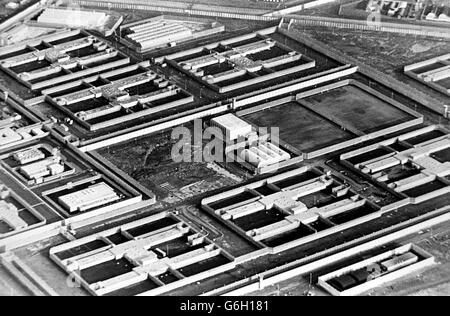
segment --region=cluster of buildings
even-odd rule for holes
[[[36,183],[42,183],[45,177],[51,176],[52,177],[62,174],[65,170],[64,166],[61,162],[61,157],[57,155],[47,158],[46,159],[43,152],[38,149],[31,149],[27,151],[15,154],[14,157],[22,166],[20,167],[20,171],[27,179],[36,181]]]
[[[33,125],[29,126],[16,128],[17,127],[7,127],[0,130],[0,149],[3,149],[14,146],[21,143],[24,143],[31,140],[35,140],[44,137],[49,134],[43,128],[43,124],[38,124],[33,126]]]
[[[194,286],[200,291],[203,282],[232,289],[231,282],[246,283],[259,282],[259,290],[264,287],[265,264],[276,265],[275,254],[288,265],[276,269],[289,270],[298,249],[312,242],[328,251],[335,243],[320,246],[321,242],[376,221],[386,214],[402,213],[402,208],[415,206],[450,193],[450,136],[435,126],[420,129],[424,117],[367,84],[358,68],[322,53],[320,45],[286,45],[295,39],[282,29],[283,20],[279,26],[163,56],[155,57],[156,66],[149,61],[139,62],[132,56],[84,30],[65,30],[0,50],[0,70],[21,84],[12,97],[31,123],[19,126],[20,115],[0,115],[0,173],[16,192],[0,187],[0,252],[27,244],[63,234],[69,241],[51,245],[50,258],[92,295],[159,295]],[[216,172],[229,181],[214,179],[214,186],[202,179],[160,181],[162,189],[168,188],[181,203],[196,194],[221,188],[220,193],[201,200],[201,209],[209,216],[207,222],[186,204],[170,212],[155,212],[156,195],[134,179],[135,161],[128,161],[128,176],[94,150],[162,131],[205,117],[225,148],[223,157],[244,167],[245,171],[217,163],[207,165],[208,172]],[[414,245],[408,245],[319,277],[319,285],[333,295],[356,294],[432,263],[431,256]],[[211,21],[161,16],[122,26],[119,41],[141,54],[161,47],[172,53],[178,44],[225,31],[223,24]],[[115,30],[122,21],[111,21],[109,13],[47,7],[37,17],[36,24],[60,27]],[[408,70],[425,82],[447,86],[449,59],[448,55]],[[387,15],[411,17],[418,11],[418,3],[380,3]],[[237,174],[250,177],[248,169],[255,175],[275,173],[265,179],[242,184],[232,190],[223,190],[224,186],[240,181]],[[180,88],[181,73],[201,84],[199,96],[191,94],[193,83]],[[71,143],[72,135],[94,136],[102,140],[90,147],[90,141],[81,137]],[[96,226],[95,232],[78,239],[77,229]],[[268,127],[260,127],[266,121],[281,126],[283,137]],[[99,228],[113,218],[125,221],[110,229]],[[407,129],[415,131],[387,140],[386,135]],[[210,105],[201,96],[204,86],[209,89],[207,98],[218,101]],[[370,190],[386,193],[386,199],[375,199]],[[382,138],[368,147],[356,149],[358,144]],[[343,166],[353,170],[354,179],[338,169]],[[336,155],[329,165],[319,158]],[[322,66],[307,54],[326,61]],[[315,162],[299,169],[299,162]],[[329,271],[331,265],[339,260],[327,261]],[[26,239],[17,234],[26,230]],[[336,156],[351,147],[353,151]]]
[[[318,280],[318,284],[332,295],[337,296],[353,296],[361,294],[383,284],[422,269],[428,266],[435,264],[435,260],[433,256],[419,247],[413,244],[406,245],[392,250],[356,263],[325,275],[319,276]]]
[[[450,22],[450,6],[430,4],[427,1],[419,0],[397,1],[369,0],[367,7],[367,11],[381,14],[389,17],[402,19],[422,19],[430,21],[445,22]]]
[[[450,174],[450,156],[447,155],[450,151],[450,141],[448,137],[444,132],[439,137],[439,130],[429,129],[421,132],[425,135],[430,134],[433,138],[429,139],[425,138],[423,142],[417,143],[413,142],[415,137],[422,135],[415,133],[402,135],[399,139],[394,139],[352,152],[348,153],[341,157],[347,165],[382,185],[388,190],[394,191],[402,196],[405,201],[410,201],[415,204],[431,199],[435,197],[444,195],[450,192],[450,184],[448,177]],[[374,153],[372,159],[360,161],[356,157],[363,155],[365,153]],[[396,144],[401,144],[401,149],[396,149]]]
[[[429,5],[425,6],[423,13],[423,17],[424,16],[426,20],[442,22],[450,23],[450,4],[446,4],[448,5]]]
[[[239,89],[301,71],[316,67],[315,61],[266,36],[272,33],[268,30],[267,34],[255,33],[244,38],[240,37],[198,48],[158,58],[158,62],[168,62],[181,71],[217,91],[223,93]]]
[[[450,96],[450,85],[449,81],[450,77],[450,54],[444,55],[411,65],[405,67],[404,70],[405,74],[427,85],[440,92]]]
[[[69,94],[58,97],[52,100],[57,106],[69,110],[73,118],[77,120],[82,124],[89,124],[89,129],[94,131],[103,128],[109,127],[164,110],[170,109],[193,101],[193,97],[185,92],[170,81],[158,75],[152,71],[142,69],[144,73],[130,76],[119,80],[110,82],[98,87],[89,88]],[[79,104],[102,99],[105,103],[89,109],[83,108],[78,111],[71,111],[71,106],[75,104]],[[102,117],[108,117],[109,116],[122,113],[124,115],[98,122]],[[165,99],[173,99],[169,102],[163,102]],[[160,105],[152,104],[158,102],[163,103]],[[99,123],[89,123],[94,120]]]
[[[97,184],[90,186],[85,189],[78,191],[65,195],[58,197],[58,202],[67,210],[71,213],[76,211],[80,212],[84,212],[96,207],[102,206],[120,200],[120,198],[116,191],[108,185],[102,182]]]
[[[50,257],[63,269],[74,276],[87,291],[94,295],[100,296],[107,295],[120,295],[121,291],[131,291],[141,295],[158,295],[183,286],[233,269],[236,265],[232,256],[216,245],[204,235],[173,214],[163,212],[159,214],[84,238],[57,246],[50,250]],[[88,244],[96,243],[100,242],[99,248],[77,254],[77,250]]]
[[[4,160],[8,160],[8,165],[24,183],[31,186],[38,185],[71,175],[75,173],[75,169],[61,154],[58,149],[43,145],[37,145],[2,155],[0,158]]]
[[[26,229],[28,225],[19,215],[19,211],[16,206],[10,203],[5,202],[4,200],[0,200],[0,222],[1,222],[8,227],[4,228],[3,231],[0,231],[0,236],[11,231],[18,231]]]
[[[322,174],[316,170],[302,168],[282,174],[233,190],[202,200],[203,209],[218,218],[240,234],[257,243],[263,248],[271,248],[274,253],[280,252],[340,230],[346,229],[381,216],[376,207],[370,206],[370,202],[353,192],[350,187],[338,182],[328,174]],[[361,215],[351,218],[346,221],[337,220],[340,215],[365,208],[370,209],[374,207],[371,212],[360,211]],[[321,195],[327,195],[327,199],[321,200]],[[245,200],[241,201],[240,196],[248,196]],[[229,205],[226,201],[230,201]]]
[[[0,64],[3,69],[29,87],[34,90],[39,89],[62,82],[79,78],[95,72],[99,68],[98,63],[107,64],[110,60],[120,57],[119,52],[92,36],[87,36],[81,38],[56,45],[43,45],[44,49],[33,49],[30,53],[21,54],[1,60]],[[85,56],[79,56],[76,52],[80,50],[92,48],[92,52]],[[65,36],[69,37],[72,35],[70,32]],[[89,65],[97,65],[90,69]],[[130,60],[124,58],[127,62]]]
[[[82,31],[78,30],[61,32],[51,36],[42,41],[37,40],[34,45],[27,48],[28,52],[24,52],[23,47],[17,46],[7,52],[8,57],[0,60],[0,67],[7,73],[18,81],[32,90],[37,96],[32,101],[22,100],[23,103],[28,102],[38,103],[46,101],[68,115],[71,121],[75,121],[88,131],[96,131],[129,123],[135,120],[184,105],[193,102],[193,96],[183,90],[166,78],[148,69],[150,62],[133,63],[130,58],[99,39]]]
[[[0,33],[0,47],[7,46],[19,43],[24,41],[53,33],[58,32],[59,29],[48,26],[23,24],[20,24]]]
[[[209,23],[194,21],[181,21],[175,17],[165,16],[161,16],[121,26],[121,42],[137,51],[141,53],[157,48],[168,46],[175,46],[179,43],[219,33],[225,31],[225,26],[217,22],[209,22]]]
[[[420,1],[392,1],[372,0],[368,2],[367,11],[381,14],[390,17],[402,19],[417,19],[421,14],[423,10],[423,3]]]
[[[23,117],[19,114],[15,113],[11,113],[1,110],[0,115],[0,129],[6,129],[6,128],[14,126],[17,121],[18,121]]]
[[[278,169],[281,163],[285,163],[292,159],[291,154],[281,148],[273,142],[279,140],[276,136],[273,140],[271,135],[266,128],[263,132],[255,128],[249,123],[233,114],[226,114],[221,116],[211,119],[210,126],[218,129],[222,137],[225,147],[225,155],[233,161],[237,162],[257,174],[265,173],[274,168]],[[292,164],[296,162],[292,160]]]
[[[5,8],[9,10],[16,10],[22,6],[25,5],[31,1],[29,0],[21,0],[19,1],[12,1],[8,2],[5,4]]]
[[[45,225],[46,221],[44,217],[37,212],[23,200],[23,199],[10,189],[2,182],[0,182],[0,239],[34,228]]]

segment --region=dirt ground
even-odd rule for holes
[[[172,148],[179,141],[171,138],[171,130],[163,133],[153,135],[140,139],[101,150],[100,154],[120,169],[157,194],[157,199],[171,204],[195,197],[203,193],[238,184],[246,174],[243,170],[241,174],[235,174],[225,169],[226,165],[222,166],[216,163],[200,162],[194,162],[194,156],[198,151],[204,149],[191,143],[186,145],[190,148],[192,156],[192,162],[174,162],[172,155]],[[207,144],[208,140],[204,140],[203,146]]]

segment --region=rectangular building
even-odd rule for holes
[[[408,244],[392,250],[329,273],[318,278],[318,284],[333,296],[350,296],[359,295],[384,284],[395,280],[417,271],[435,263],[434,257],[430,254],[417,246],[413,244]]]
[[[0,146],[5,145],[16,142],[22,140],[22,138],[20,135],[10,128],[6,128],[1,130],[0,131]]]
[[[252,126],[248,123],[243,120],[232,114],[228,114],[221,116],[217,117],[211,120],[211,126],[219,128],[223,134],[223,140],[227,142],[237,140],[241,137],[245,137],[252,132]]]
[[[78,211],[82,212],[87,211],[96,207],[100,206],[119,200],[120,198],[114,190],[107,184],[102,182],[91,186],[85,189],[69,194],[62,196],[58,198],[58,202],[67,210],[72,213]]]
[[[13,158],[20,164],[23,165],[34,162],[40,160],[45,159],[45,155],[42,151],[37,148],[31,148],[14,154]]]

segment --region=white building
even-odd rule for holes
[[[232,114],[227,114],[222,116],[217,117],[211,120],[211,126],[219,128],[223,134],[223,140],[227,142],[238,140],[240,138],[247,138],[248,135],[252,133],[252,126],[248,123],[243,120]]]
[[[28,227],[28,225],[19,215],[17,207],[12,204],[5,202],[7,201],[0,200],[0,220],[4,222],[14,230],[18,230],[23,229]]]
[[[127,30],[131,33],[125,37],[130,41],[141,47],[142,50],[147,50],[153,48],[188,39],[193,35],[191,29],[179,23],[173,22],[169,20],[156,20],[158,21],[153,21],[136,26],[131,27]]]
[[[44,24],[65,25],[70,27],[79,28],[98,28],[104,26],[108,20],[108,16],[103,12],[88,11],[67,9],[48,8],[39,16],[37,21]]]
[[[20,165],[24,165],[30,163],[40,160],[45,159],[45,155],[42,151],[37,148],[32,148],[14,154],[13,157]]]
[[[110,186],[105,183],[98,183],[87,188],[70,194],[59,197],[58,200],[61,205],[71,213],[78,211],[82,212],[119,200],[120,198],[114,190]]]
[[[9,144],[22,140],[22,138],[20,135],[10,128],[7,128],[0,130],[0,146]]]
[[[255,146],[244,150],[240,152],[240,158],[257,168],[260,168],[282,162],[290,159],[291,155],[278,147],[270,143],[266,142],[260,142]]]
[[[49,176],[53,176],[64,172],[64,167],[61,163],[61,157],[57,156],[53,156],[46,159],[29,164],[21,167],[20,171],[27,179],[32,180],[39,180],[45,177]]]

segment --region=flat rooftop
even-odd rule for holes
[[[316,62],[311,58],[298,52],[286,45],[272,38],[274,30],[265,30],[260,32],[241,37],[170,55],[156,59],[160,62],[167,61],[174,67],[217,92],[224,93],[240,89],[285,76],[316,68]]]
[[[411,65],[405,67],[404,70],[405,74],[442,93],[450,97],[450,54],[446,54],[438,57]]]
[[[450,146],[449,135],[434,125],[420,130],[402,135],[397,138],[351,152],[342,156],[342,160],[360,173],[368,175],[376,182],[382,184],[389,190],[394,191],[405,199],[408,199],[416,203],[449,193],[450,188],[448,180],[450,173]]]
[[[121,42],[135,50],[141,53],[147,52],[157,48],[165,47],[169,45],[174,46],[180,43],[220,33],[225,31],[225,26],[212,20],[199,21],[194,19],[163,15],[153,18],[140,21],[121,26]]]
[[[352,191],[350,187],[342,184],[329,175],[325,175],[315,170],[310,170],[303,168],[281,174],[237,189],[204,199],[201,204],[205,210],[225,222],[242,235],[258,243],[262,248],[266,247],[273,248],[273,252],[280,252],[316,238],[322,238],[331,232],[335,232],[342,227],[348,227],[351,223],[368,221],[380,216],[377,206],[373,205]]]
[[[79,279],[84,288],[92,294],[100,296],[131,295],[157,295],[189,283],[229,270],[235,268],[234,258],[219,248],[204,235],[174,215],[166,213],[162,213],[147,218],[89,236],[76,241],[63,244],[50,249],[50,257],[70,274],[75,274],[75,278]],[[117,259],[119,255],[123,259]]]

